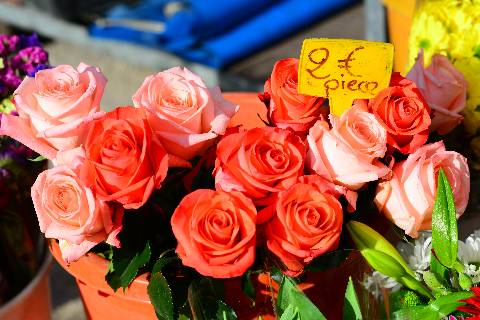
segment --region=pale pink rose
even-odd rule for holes
[[[123,207],[97,199],[92,189],[87,186],[78,175],[79,170],[82,166],[81,148],[77,148],[66,152],[59,152],[59,156],[55,160],[58,166],[43,172],[38,176],[31,190],[33,202],[41,230],[47,238],[52,238],[60,240],[60,248],[62,252],[62,256],[67,263],[77,260],[97,244],[104,241],[119,248],[120,243],[117,236],[122,226]],[[69,163],[68,167],[65,162]]]
[[[389,219],[411,236],[416,238],[419,230],[431,230],[431,216],[434,204],[437,185],[438,170],[442,167],[445,172],[452,189],[458,218],[465,210],[468,202],[470,187],[470,176],[466,158],[454,151],[446,151],[444,144],[440,141],[435,143],[422,146],[415,152],[409,155],[407,159],[394,165],[392,178],[379,184],[374,201],[378,209]]]
[[[63,65],[50,69],[42,70],[36,73],[34,78],[26,77],[14,93],[14,100],[19,116],[15,116],[4,114],[2,118],[0,133],[11,137],[50,159],[54,158],[58,150],[67,150],[77,146],[87,123],[99,116],[100,101],[106,84],[106,79],[99,69],[81,63],[77,69],[67,65]]]
[[[307,168],[328,180],[354,190],[361,188],[366,182],[375,181],[384,176],[389,172],[388,168],[377,159],[385,156],[386,148],[386,131],[376,119],[374,115],[367,111],[366,103],[358,100],[355,105],[343,114],[340,119],[330,114],[331,130],[326,121],[319,121],[311,128],[307,137],[309,148],[306,160]]]
[[[406,77],[415,82],[431,109],[434,110],[431,124],[430,131],[437,131],[441,134],[446,134],[462,121],[463,116],[459,114],[464,108],[466,103],[467,83],[461,72],[454,67],[447,57],[439,54],[434,55],[429,66],[425,69],[423,51],[420,51],[416,61],[414,65]]]
[[[182,67],[175,67],[147,77],[142,85],[133,96],[133,100],[135,107],[148,109],[149,113],[149,122],[155,133],[160,139],[167,152],[184,160],[188,160],[203,153],[207,148],[213,144],[218,136],[224,134],[231,118],[235,113],[238,106],[226,100],[222,96],[219,88],[208,89],[200,77]]]

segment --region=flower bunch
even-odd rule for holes
[[[473,1],[429,0],[422,3],[418,10],[411,29],[409,44],[410,66],[412,66],[419,51],[423,49],[426,65],[437,65],[444,63],[435,58],[435,54],[439,54],[448,58],[463,75],[468,83],[468,97],[463,113],[465,117],[465,125],[470,134],[475,134],[479,126],[480,113],[478,109],[480,102],[480,91],[478,86],[480,65],[480,48],[478,40],[480,36],[480,2]],[[452,107],[447,109],[456,113],[461,110],[459,102],[451,101]]]
[[[0,133],[12,137],[53,161],[54,167],[41,173],[32,188],[32,197],[41,230],[49,238],[57,239],[64,259],[70,264],[92,250],[112,260],[107,280],[114,289],[128,286],[139,270],[151,271],[155,287],[162,277],[178,273],[195,287],[198,279],[239,277],[257,271],[275,272],[277,268],[285,274],[280,289],[293,283],[290,277],[299,275],[318,258],[342,246],[342,229],[357,207],[359,198],[376,189],[372,196],[380,212],[414,237],[419,230],[431,229],[438,172],[444,170],[452,187],[458,216],[465,210],[469,191],[469,173],[466,159],[455,151],[447,151],[442,141],[429,143],[429,134],[433,130],[432,109],[427,99],[433,87],[420,87],[412,80],[393,73],[389,86],[369,100],[358,100],[340,116],[331,115],[325,99],[297,94],[298,59],[278,60],[259,97],[268,109],[264,125],[249,129],[229,125],[239,107],[224,98],[218,88],[208,88],[200,77],[185,68],[177,67],[149,76],[133,95],[133,106],[123,106],[106,113],[99,110],[106,79],[99,69],[82,63],[76,68],[65,65],[39,71],[32,77],[27,77],[15,92],[14,98],[17,115],[3,115]],[[412,282],[416,274],[405,272],[403,282]],[[161,304],[152,288],[151,298],[157,309]]]

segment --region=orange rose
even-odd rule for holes
[[[240,191],[253,200],[256,205],[270,205],[272,194],[287,189],[297,181],[298,177],[303,174],[304,160],[306,152],[306,147],[302,140],[293,131],[269,127],[263,128],[255,128],[244,132],[232,134],[224,137],[217,146],[217,155],[215,173],[215,181],[217,189],[228,191]]]
[[[166,152],[159,141],[152,135],[152,131],[148,124],[144,111],[131,107],[120,107],[108,113],[102,118],[92,123],[85,142],[85,178],[91,180],[98,195],[104,200],[110,201],[114,200],[122,204],[128,209],[137,209],[145,203],[155,188],[159,188],[167,173],[168,167],[168,157]]]
[[[332,188],[330,183],[320,177],[309,176],[285,191],[280,192],[274,206],[276,213],[275,217],[266,224],[265,233],[269,250],[279,257],[288,270],[287,274],[293,276],[297,275],[303,271],[304,267],[314,258],[337,248],[342,230],[343,214],[341,205],[337,198],[338,194],[336,190]]]
[[[387,144],[405,154],[412,153],[426,142],[428,138],[429,128],[431,123],[430,114],[430,109],[414,82],[404,78],[398,73],[393,73],[389,87],[383,90],[374,98],[370,100],[369,107],[387,131]]]
[[[324,99],[322,98],[299,94],[297,90],[298,82],[298,59],[292,58],[286,58],[276,62],[272,71],[271,77],[266,82],[264,88],[265,93],[264,97],[269,98],[269,116],[271,120],[277,127],[284,128],[291,128],[298,132],[305,133],[319,119],[322,113],[325,117],[328,112],[326,108],[321,109]]]
[[[173,232],[178,242],[177,251],[184,265],[194,268],[203,275],[218,278],[228,278],[240,276],[252,265],[255,259],[256,223],[256,209],[251,200],[237,192],[229,193],[204,189],[199,189],[183,198],[172,217],[171,222]]]

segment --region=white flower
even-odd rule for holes
[[[366,274],[363,280],[362,284],[365,288],[367,290],[378,300],[382,296],[382,289],[386,289],[392,292],[398,291],[401,287],[401,285],[393,279],[377,271],[374,271],[370,274]]]
[[[431,251],[432,245],[431,232],[427,231],[421,231],[417,239],[415,239],[414,243],[401,243],[398,245],[398,249],[409,265],[416,274],[420,276],[430,267],[430,263]]]
[[[478,266],[471,264],[465,264],[465,266],[464,273],[467,274],[471,278],[473,285],[476,285],[480,283],[480,269]]]
[[[459,260],[465,264],[477,263],[480,262],[480,230],[477,230],[464,241],[458,241],[458,256]]]

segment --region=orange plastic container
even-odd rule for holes
[[[95,320],[113,319],[118,320],[156,320],[154,309],[149,300],[147,290],[149,274],[144,274],[138,276],[124,293],[121,289],[114,293],[104,279],[108,266],[108,261],[94,254],[88,254],[77,261],[66,265],[62,258],[57,242],[51,240],[50,248],[55,258],[64,269],[76,278],[88,318]],[[342,314],[345,288],[350,275],[358,279],[365,270],[361,266],[366,266],[358,253],[349,257],[342,266],[323,272],[307,274],[305,281],[300,286],[325,315],[329,319],[340,319]],[[267,274],[259,274],[253,280],[257,294],[254,309],[251,302],[242,291],[240,278],[225,280],[225,298],[227,303],[232,306],[241,320],[257,320],[259,315],[265,320],[275,320],[272,301],[272,292],[274,296],[278,288]],[[266,108],[259,100],[256,93],[241,92],[239,93],[224,93],[225,98],[239,105],[240,109],[236,116],[232,119],[231,126],[241,125],[247,129],[255,127],[266,126],[257,115],[257,112],[264,120],[266,116]]]
[[[40,320],[51,320],[51,304],[50,295],[49,274],[52,260],[52,256],[47,252],[46,256],[43,263],[34,279],[15,297],[0,308],[0,319],[9,320],[29,320],[33,319]]]
[[[394,65],[394,70],[403,73],[408,70],[405,70],[408,60],[408,44],[410,31],[414,13],[416,2],[415,0],[383,0],[387,10],[388,26],[389,41],[394,44],[395,48]]]

